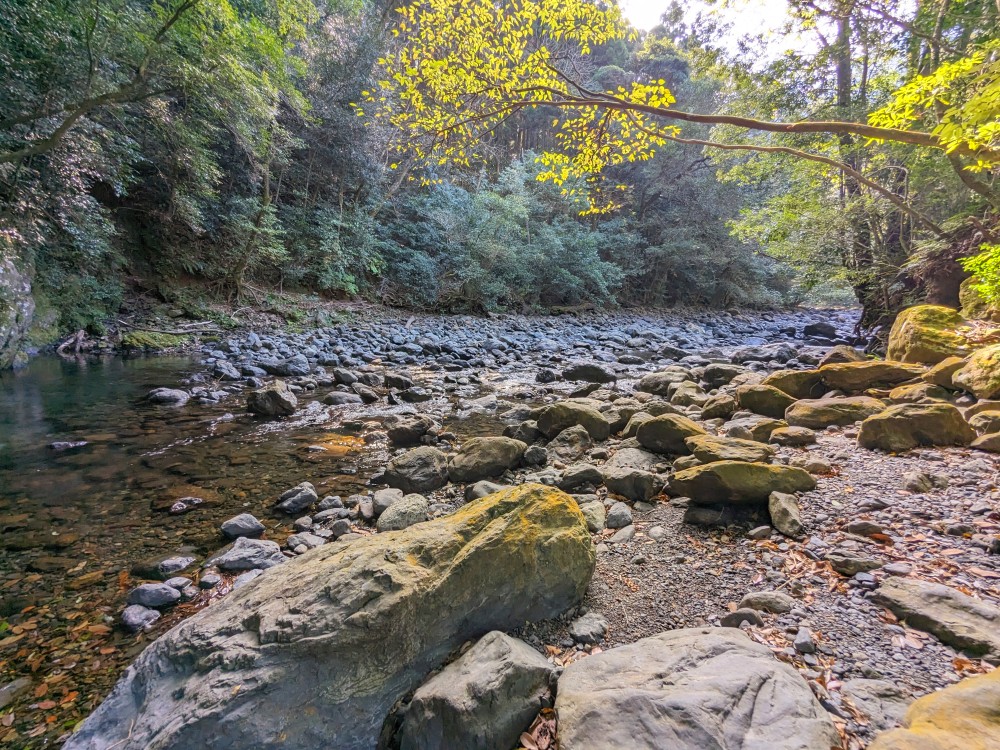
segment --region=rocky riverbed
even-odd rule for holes
[[[75,428],[47,434],[62,473],[82,472],[106,498],[84,525],[76,503],[45,503],[41,519],[32,515],[32,479],[5,469],[2,564],[5,632],[0,632],[0,744],[28,748],[54,742],[101,701],[134,653],[184,618],[237,596],[252,597],[289,559],[371,547],[384,533],[406,534],[509,485],[538,484],[567,492],[590,533],[596,563],[582,598],[552,590],[553,605],[535,580],[522,587],[543,600],[523,627],[494,612],[477,620],[484,630],[506,629],[560,669],[670,630],[688,633],[656,647],[731,654],[726,659],[759,659],[738,642],[712,640],[716,626],[736,627],[797,672],[806,691],[784,690],[805,737],[833,736],[846,748],[866,747],[876,734],[897,725],[911,699],[984,671],[998,661],[1000,503],[994,454],[967,447],[976,435],[962,417],[898,456],[862,447],[894,398],[889,389],[918,378],[927,368],[906,364],[876,371],[863,362],[815,372],[821,361],[864,360],[850,348],[850,312],[616,314],[525,318],[409,317],[370,308],[349,323],[298,333],[249,333],[206,344],[183,382],[145,380],[120,408],[140,421],[110,435]],[[390,742],[417,748],[431,721],[419,697]],[[456,626],[430,655],[414,645],[409,654],[426,673],[471,632]],[[569,680],[561,716],[586,716],[586,672]],[[975,400],[957,387],[900,401],[972,407]],[[92,747],[129,713],[119,706],[91,722]],[[542,747],[559,727],[543,709],[532,724],[530,741]],[[583,747],[581,717],[563,726],[566,746]],[[366,721],[380,724],[394,700],[365,704]],[[131,719],[154,733],[157,725],[139,706]],[[310,737],[309,719],[291,734]],[[518,648],[493,639],[489,651]],[[370,738],[355,725],[344,736]]]

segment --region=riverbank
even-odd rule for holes
[[[119,619],[129,592],[145,578],[134,564],[155,555],[194,557],[184,575],[198,580],[197,565],[226,542],[217,530],[224,519],[246,512],[264,520],[266,538],[283,545],[294,532],[324,539],[330,521],[274,511],[279,495],[302,482],[312,482],[317,497],[340,496],[353,534],[372,534],[364,502],[385,483],[384,467],[405,453],[386,428],[409,413],[430,419],[423,444],[450,454],[477,436],[517,430],[538,408],[576,395],[624,415],[641,376],[673,365],[702,374],[712,363],[738,363],[729,375],[751,382],[778,368],[813,367],[834,344],[848,342],[851,314],[805,312],[741,315],[688,311],[656,316],[624,313],[534,318],[394,315],[384,311],[377,317],[297,331],[242,333],[202,344],[198,358],[168,371],[149,372],[102,406],[111,412],[97,430],[47,415],[41,428],[5,459],[3,581],[6,620],[13,635],[0,638],[0,684],[29,680],[1,715],[13,716],[2,742],[41,747],[98,704],[127,661],[157,634],[225,593],[231,580],[166,610],[149,631],[129,636]],[[892,621],[868,597],[880,573],[844,577],[826,561],[831,550],[862,559],[909,565],[908,577],[946,582],[995,600],[996,561],[966,531],[988,534],[997,510],[994,457],[962,448],[932,448],[889,459],[857,447],[850,427],[821,430],[814,445],[776,447],[774,464],[809,463],[819,485],[799,498],[809,536],[799,542],[762,527],[767,518],[744,518],[714,529],[683,522],[689,509],[658,494],[627,498],[604,487],[608,465],[638,449],[633,436],[547,443],[542,464],[523,466],[495,478],[501,484],[538,480],[564,487],[603,521],[593,525],[598,567],[582,606],[606,619],[603,647],[626,643],[669,628],[717,624],[751,591],[775,588],[794,596],[788,612],[750,617],[750,633],[799,669],[829,706],[852,746],[860,747],[914,696],[987,667]],[[271,381],[276,373],[288,383],[297,403],[292,417],[258,420],[245,413],[246,391]],[[522,632],[529,644],[565,663],[593,650],[576,642],[567,627],[577,612]],[[466,502],[464,486],[448,484],[424,491],[429,517],[445,516]],[[56,476],[89,476],[89,487],[61,487],[50,503],[36,503],[42,488]],[[892,683],[890,694],[866,701],[843,686],[857,679]],[[148,389],[183,390],[183,406],[157,405],[142,401]],[[671,462],[646,454],[650,476],[667,476]],[[812,634],[814,651],[800,651],[791,643],[804,628]],[[694,391],[692,400],[681,410],[699,414],[706,402]],[[179,499],[200,498],[187,512],[169,513]],[[41,451],[47,459],[23,473],[30,452]],[[913,472],[932,477],[917,490],[908,487]],[[4,380],[29,385],[37,379],[27,371]],[[63,451],[45,447],[55,441],[88,444]],[[889,688],[860,682],[865,695]],[[860,520],[880,527],[862,535]],[[876,721],[875,708],[890,718]]]

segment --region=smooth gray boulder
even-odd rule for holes
[[[132,605],[140,605],[144,607],[156,609],[170,606],[177,603],[181,597],[180,591],[166,583],[147,583],[139,586],[128,593],[127,604]]]
[[[242,513],[223,522],[221,526],[221,531],[226,538],[235,539],[241,537],[257,537],[265,531],[265,526],[256,517],[249,513]]]
[[[309,482],[303,482],[298,485],[284,492],[279,498],[276,504],[276,509],[289,514],[297,514],[310,507],[318,501],[318,495],[313,485]]]
[[[524,485],[468,504],[453,514],[400,531],[357,538],[349,544],[330,544],[291,560],[174,627],[148,647],[127,670],[108,698],[84,721],[63,747],[67,750],[248,750],[373,749],[377,744],[383,721],[397,700],[413,690],[461,644],[494,630],[508,630],[534,620],[555,617],[581,601],[595,565],[595,552],[582,515],[569,495],[540,485]]]
[[[606,750],[613,747],[634,750],[698,750],[730,748],[744,750],[818,750],[839,746],[839,737],[829,716],[813,695],[809,685],[793,668],[776,660],[767,647],[752,641],[736,628],[672,630],[571,663],[558,681],[556,707],[559,720],[559,750]]]
[[[420,522],[427,520],[429,515],[429,504],[426,498],[418,494],[408,494],[395,502],[378,517],[377,528],[380,532],[401,530]]]
[[[875,603],[885,607],[911,627],[933,634],[944,643],[995,665],[1000,665],[1000,609],[945,585],[911,578],[890,577],[870,596]]]
[[[467,750],[489,750],[514,748],[517,744],[520,734],[528,729],[547,695],[555,668],[539,653],[524,643],[495,630],[484,636],[470,649],[419,688],[414,695],[401,727],[401,750],[441,750],[448,748]]]
[[[225,571],[236,572],[254,569],[266,569],[283,563],[287,560],[282,553],[278,544],[272,541],[251,539],[246,537],[240,537],[229,547],[222,550],[207,561],[205,566],[215,566]]]
[[[431,492],[444,486],[448,480],[448,458],[443,452],[431,447],[424,446],[410,450],[392,459],[386,468],[384,479],[387,484],[406,493],[422,493]]]
[[[655,496],[663,488],[664,482],[652,473],[634,468],[625,467],[621,468],[604,469],[603,480],[609,492],[626,498],[631,501],[640,501],[644,502]]]
[[[247,398],[247,407],[249,411],[260,416],[270,417],[287,416],[294,414],[298,404],[298,399],[284,381],[278,380],[262,388],[251,392]]]

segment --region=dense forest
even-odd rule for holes
[[[426,310],[525,311],[580,304],[770,306],[805,300],[863,304],[863,328],[871,330],[902,305],[922,298],[955,302],[966,267],[979,273],[988,294],[1000,272],[994,255],[1000,71],[997,4],[991,0],[946,0],[903,5],[889,0],[790,0],[784,33],[755,38],[674,2],[651,32],[595,27],[589,38],[558,27],[608,10],[588,2],[556,3],[565,18],[548,19],[545,1],[515,4],[304,0],[6,0],[0,39],[0,248],[5,278],[30,283],[34,305],[32,340],[40,344],[81,328],[98,334],[130,294],[143,293],[195,314],[205,299],[258,305],[271,294],[294,290],[332,297],[355,296]],[[504,65],[481,67],[494,93],[474,101],[456,74],[441,81],[479,123],[447,131],[419,109],[440,93],[418,55],[466,42],[426,36],[435,12],[482,24],[484,7],[525,19],[524,62],[544,50],[554,72],[573,71],[556,116],[541,99],[483,114],[483,102],[516,92],[499,87]],[[585,93],[648,107],[641,121],[603,117],[607,98],[587,105]],[[798,123],[858,123],[850,128],[747,128],[746,123]],[[479,40],[482,60],[511,40],[509,30]],[[686,122],[657,120],[674,103]],[[5,284],[8,308],[19,285]]]

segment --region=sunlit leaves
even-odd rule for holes
[[[933,133],[949,153],[963,147],[975,150],[986,148],[995,150],[1000,144],[1000,39],[982,45],[969,55],[941,65],[930,74],[918,76],[897,90],[888,104],[870,115],[872,125],[902,129],[933,122]],[[968,167],[974,171],[981,171],[999,166],[994,160],[979,158]]]
[[[421,0],[402,7],[395,33],[400,41],[392,53],[381,59],[378,89],[367,92],[358,112],[389,126],[395,135],[394,148],[410,153],[427,165],[469,167],[484,160],[487,138],[518,112],[541,107],[562,110],[552,123],[559,149],[539,156],[543,168],[538,179],[557,183],[592,210],[612,207],[611,201],[597,206],[593,189],[566,185],[599,174],[608,166],[649,159],[664,142],[664,130],[649,126],[650,110],[669,106],[675,100],[662,80],[637,83],[611,91],[590,91],[574,82],[573,64],[600,45],[625,38],[629,31],[616,6],[603,7],[586,0],[517,0],[500,4],[488,0]]]

